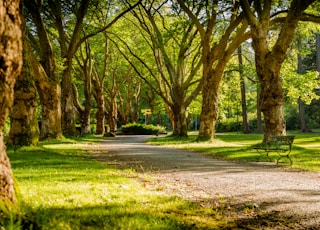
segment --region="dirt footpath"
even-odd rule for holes
[[[203,203],[203,205],[222,206],[242,220],[241,226],[245,229],[264,228],[266,222],[274,222],[273,229],[320,229],[320,172],[305,172],[297,170],[281,168],[269,163],[258,163],[236,162],[213,159],[198,153],[182,150],[148,145],[143,142],[148,138],[155,138],[150,136],[119,136],[114,139],[101,142],[101,149],[96,156],[99,160],[126,167],[135,167],[145,174],[150,174],[156,178],[156,182],[147,183],[147,186],[158,191],[162,189],[166,193],[178,195]]]

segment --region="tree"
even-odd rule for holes
[[[62,130],[64,135],[76,135],[75,120],[74,100],[75,96],[72,91],[73,85],[71,73],[72,69],[72,61],[81,43],[79,43],[80,37],[79,39],[82,30],[83,20],[86,14],[89,4],[90,0],[81,0],[80,3],[76,2],[72,3],[71,6],[67,5],[63,6],[61,1],[57,1],[49,0],[48,2],[49,8],[49,12],[59,35],[59,39],[58,40],[60,44],[61,56],[64,60],[64,64],[63,75],[61,85],[61,90],[62,126]],[[63,21],[66,16],[64,13],[69,15],[72,19],[72,13],[75,18],[75,21],[73,25],[69,25]],[[66,26],[73,26],[71,34],[67,34]],[[69,20],[70,23],[74,20]]]
[[[198,29],[201,41],[202,57],[203,70],[202,107],[200,118],[200,127],[198,136],[198,140],[209,140],[215,137],[215,125],[218,118],[218,106],[219,86],[226,66],[232,55],[242,42],[248,39],[250,34],[247,30],[247,23],[244,19],[244,14],[240,12],[238,1],[189,1],[177,0],[182,9],[183,9]]]
[[[256,71],[261,85],[261,93],[260,102],[261,110],[264,116],[265,131],[264,136],[264,141],[269,140],[272,135],[286,135],[284,115],[282,110],[284,97],[282,84],[282,80],[280,76],[280,72],[281,66],[285,59],[286,53],[292,42],[296,28],[297,28],[299,21],[303,19],[304,11],[316,0],[307,0],[303,1],[297,0],[290,1],[290,6],[285,5],[288,2],[276,3],[270,0],[261,1],[257,0],[250,1],[246,0],[240,0],[241,5],[251,29],[252,45],[255,52]],[[276,25],[280,28],[280,34],[272,34],[277,37],[272,44],[269,39],[271,28]],[[305,18],[310,18],[309,15],[305,15]]]
[[[14,104],[12,110],[10,114],[10,129],[8,143],[9,145],[22,146],[37,145],[39,138],[39,127],[37,117],[37,92],[34,80],[34,76],[30,59],[30,55],[27,51],[27,37],[25,31],[25,25],[23,25],[24,30],[23,43],[24,50],[23,55],[23,65],[21,73],[16,80],[14,91]]]
[[[148,59],[133,52],[133,48],[128,45],[128,43],[124,42],[125,46],[133,57],[140,62],[141,65],[148,70],[148,74],[142,74],[126,54],[126,58],[140,77],[146,82],[153,91],[163,99],[167,106],[173,127],[173,135],[182,136],[187,136],[187,132],[186,109],[194,98],[198,95],[201,89],[201,79],[198,74],[201,64],[197,36],[197,30],[193,22],[186,20],[186,17],[173,8],[168,9],[166,2],[162,4],[158,4],[154,1],[147,1],[133,12],[134,17],[138,20],[139,24],[138,26],[135,21],[130,21],[139,31],[144,41],[144,46],[150,49],[153,60]],[[156,71],[152,68],[156,66]],[[150,78],[145,75],[151,76]]]
[[[52,44],[43,18],[42,17],[42,1],[40,2],[32,0],[24,1],[29,19],[29,24],[32,21],[36,31],[35,35],[29,31],[28,36],[31,42],[26,48],[30,56],[29,56],[32,67],[37,89],[41,103],[41,114],[42,118],[41,123],[40,139],[58,138],[62,136],[61,121],[61,93],[60,80],[57,74],[56,62]],[[34,52],[35,52],[39,58],[39,62]]]
[[[0,106],[1,110],[0,115],[0,203],[1,211],[6,211],[5,209],[12,211],[12,208],[17,207],[17,201],[13,176],[9,159],[6,153],[6,149],[3,138],[3,128],[5,124],[5,121],[9,114],[14,100],[14,86],[16,78],[20,74],[22,66],[22,43],[21,20],[20,1],[16,0],[8,0],[4,1],[0,1],[0,80]]]

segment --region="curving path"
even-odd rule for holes
[[[131,167],[134,166],[146,173],[150,173],[158,179],[154,186],[165,188],[168,192],[172,192],[190,199],[201,201],[202,200],[219,200],[223,199],[241,207],[251,204],[256,208],[266,214],[279,213],[297,223],[296,227],[300,229],[320,229],[320,173],[316,172],[305,172],[297,170],[279,168],[272,164],[266,163],[252,163],[227,161],[214,159],[195,152],[145,144],[144,141],[149,138],[154,138],[154,136],[117,136],[115,139],[102,141],[100,147],[104,151],[100,150],[96,157],[107,162]]]

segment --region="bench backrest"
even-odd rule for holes
[[[279,146],[286,145],[288,145],[290,148],[291,149],[293,141],[294,141],[295,136],[272,136],[271,139],[271,144]]]

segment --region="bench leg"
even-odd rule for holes
[[[286,158],[290,161],[288,162],[291,166],[293,162],[292,161],[289,154],[285,155],[282,155],[278,154],[280,155],[277,160],[277,165],[280,163],[287,163],[285,162],[280,162],[280,159],[285,158]]]
[[[260,159],[264,157],[267,157],[270,163],[272,160],[269,155],[269,152],[265,151],[261,152],[263,151],[259,151],[257,152],[261,155],[257,158],[257,162],[259,162]]]

